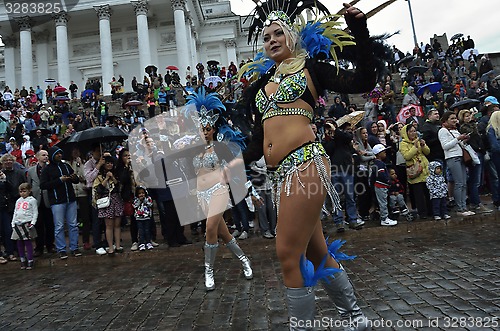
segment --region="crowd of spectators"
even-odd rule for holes
[[[332,165],[332,181],[341,197],[344,209],[331,215],[338,232],[345,231],[346,226],[357,230],[376,217],[382,226],[395,226],[401,217],[440,220],[456,216],[468,216],[478,212],[492,212],[492,206],[486,206],[482,194],[490,193],[495,208],[499,207],[500,136],[499,89],[488,55],[461,57],[464,51],[475,46],[469,40],[456,40],[444,53],[438,42],[416,48],[409,57],[394,48],[394,63],[388,63],[388,74],[366,97],[365,105],[352,104],[348,95],[333,95],[331,106],[327,107],[329,93],[325,92],[316,107],[312,127],[328,152]],[[189,66],[181,79],[178,70],[169,70],[163,76],[153,69],[144,76],[141,83],[133,76],[130,92],[126,92],[125,81],[121,75],[111,82],[113,102],[121,103],[123,113],[111,115],[109,105],[100,94],[103,85],[97,80],[88,80],[83,91],[72,81],[68,93],[60,93],[60,87],[10,89],[5,87],[0,100],[0,200],[1,242],[4,248],[0,263],[16,259],[16,247],[12,239],[12,218],[20,184],[27,182],[38,205],[34,256],[58,252],[60,259],[81,255],[80,247],[100,255],[120,253],[124,250],[121,233],[125,224],[129,225],[131,251],[152,249],[158,245],[157,220],[166,244],[174,248],[189,243],[179,222],[171,196],[160,190],[142,187],[133,176],[131,155],[126,143],[114,145],[104,153],[101,145],[93,145],[90,151],[78,146],[61,150],[59,142],[79,132],[98,126],[114,126],[129,134],[134,128],[143,126],[145,120],[166,111],[174,120],[178,136],[184,132],[184,119],[175,110],[185,96],[204,83],[209,91],[219,92],[230,109],[239,98],[248,82],[235,80],[238,68],[232,61],[227,68],[214,63],[198,64],[193,72]],[[244,200],[232,209],[235,237],[246,239],[250,235],[254,217],[258,220],[261,234],[270,239],[275,237],[276,212],[271,202],[271,187],[265,176],[265,164],[262,160],[250,166],[249,175],[264,204],[255,204]],[[143,157],[151,154],[157,149],[154,138],[146,132],[139,142]],[[192,236],[204,234],[203,221],[191,225]],[[360,109],[365,113],[356,121],[341,121]],[[434,81],[442,85],[436,92],[421,88]],[[329,215],[331,206],[325,206],[324,219]],[[68,251],[66,246],[65,223],[69,237]],[[409,109],[401,116],[400,109],[406,105]],[[400,75],[401,86],[392,78]],[[143,104],[127,105],[136,100]],[[411,70],[418,66],[424,69]]]

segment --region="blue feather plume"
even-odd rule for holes
[[[301,272],[304,282],[304,286],[308,287],[315,286],[320,279],[324,279],[324,280],[328,281],[328,276],[333,276],[335,273],[343,271],[341,269],[326,267],[325,266],[328,256],[329,255],[325,255],[315,272],[313,263],[309,260],[303,255],[302,255],[300,259],[300,268]]]
[[[248,66],[248,72],[247,70],[245,74],[251,76],[255,75],[258,77],[260,77],[271,69],[275,63],[273,60],[266,56],[264,52],[263,51],[259,51],[256,55],[253,60]]]
[[[331,242],[333,243],[329,244],[328,243],[328,237],[326,240],[326,244],[328,248],[328,250],[331,256],[338,262],[338,261],[347,260],[352,260],[356,258],[356,256],[355,255],[351,256],[337,250],[341,249],[339,248],[347,241],[338,239]]]
[[[332,41],[328,38],[323,35],[324,29],[319,21],[315,22],[308,22],[302,29],[300,33],[301,38],[302,42],[302,46],[308,53],[310,57],[317,57],[320,53],[324,53],[326,58],[330,58],[330,49],[332,45]]]
[[[207,94],[204,86],[201,86],[198,91],[191,94],[186,97],[187,105],[194,104],[196,107],[197,111],[200,111],[202,105],[204,105],[207,110],[214,110],[224,111],[225,107],[221,101],[218,94],[214,92]]]
[[[240,150],[231,150],[233,154],[234,156],[238,155],[240,151],[242,151],[246,149],[245,137],[241,132],[237,131],[232,128],[227,124],[224,124],[218,128],[218,133],[222,134],[224,136],[223,140],[225,141],[229,141],[237,144]],[[229,145],[230,149],[231,149],[231,145]]]

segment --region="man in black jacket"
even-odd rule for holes
[[[427,119],[418,130],[422,133],[422,138],[426,143],[430,150],[430,154],[426,156],[430,163],[432,161],[437,161],[444,165],[444,152],[438,137],[438,132],[441,127],[440,119],[438,110],[433,108],[429,110],[427,115]]]
[[[352,143],[353,135],[350,131],[351,123],[344,123],[340,128],[336,128],[336,125],[331,123],[325,123],[325,135],[329,135],[330,139],[324,143],[325,149],[331,160],[331,172],[332,182],[339,195],[344,195],[345,199],[345,209],[350,228],[357,229],[361,229],[364,224],[362,220],[358,219],[356,203],[355,198],[354,173],[353,152]],[[337,228],[337,232],[344,232],[344,214],[342,210],[334,212],[333,218]]]
[[[56,248],[61,259],[66,259],[68,256],[66,250],[66,241],[64,233],[64,220],[67,223],[70,242],[70,248],[72,256],[81,256],[78,246],[78,240],[79,232],[77,222],[77,205],[75,193],[72,184],[78,184],[79,178],[68,164],[62,162],[62,157],[63,151],[57,147],[51,147],[49,150],[49,157],[50,163],[42,170],[40,178],[40,189],[47,190],[49,201],[53,215],[55,230],[55,234]]]

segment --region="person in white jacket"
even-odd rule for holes
[[[21,269],[25,269],[29,270],[33,268],[34,263],[33,256],[33,246],[31,240],[37,237],[35,226],[38,215],[38,204],[35,198],[31,194],[31,185],[28,183],[22,183],[19,187],[20,198],[16,201],[13,218],[12,219],[12,227],[13,229],[11,239],[17,241],[17,246],[21,264]]]

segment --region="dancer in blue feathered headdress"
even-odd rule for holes
[[[237,131],[230,126],[226,117],[226,109],[219,96],[217,93],[208,93],[202,85],[198,90],[187,97],[187,102],[183,114],[186,118],[190,119],[203,128],[209,126],[214,129],[214,138],[219,142],[231,142],[237,145],[242,150],[246,148],[245,138],[241,132]],[[237,151],[232,148],[233,154],[237,155],[239,151]]]
[[[249,260],[239,246],[234,237],[230,234],[223,217],[223,212],[227,209],[231,194],[229,185],[221,183],[221,179],[226,173],[226,168],[236,155],[240,154],[240,148],[244,148],[243,136],[230,127],[224,115],[225,108],[216,93],[207,93],[202,86],[197,92],[190,95],[184,112],[184,116],[194,121],[197,125],[206,142],[204,150],[193,158],[193,166],[197,176],[197,194],[198,202],[206,216],[206,240],[204,248],[205,256],[205,286],[207,291],[215,290],[214,269],[214,264],[218,246],[218,238],[222,239],[228,249],[241,261],[244,275],[247,279],[253,279],[253,272]]]

